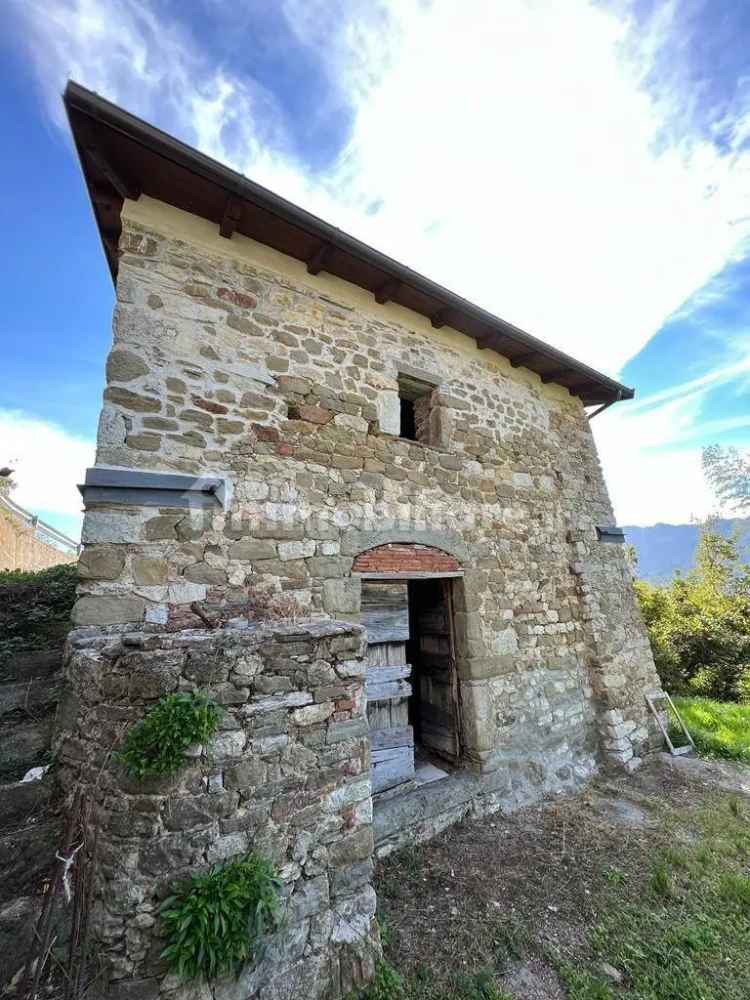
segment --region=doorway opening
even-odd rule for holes
[[[450,763],[457,763],[460,752],[458,698],[453,627],[452,594],[452,581],[447,579],[408,580],[409,638],[406,645],[407,660],[412,666],[412,693],[409,704],[411,723],[414,729],[415,745],[423,758],[435,755]]]
[[[373,793],[377,793],[422,785],[446,777],[460,760],[461,748],[460,717],[453,618],[453,578],[437,576],[406,579],[362,579],[362,622],[368,630],[367,700],[372,756]]]

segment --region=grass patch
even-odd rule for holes
[[[679,696],[673,699],[700,752],[711,757],[736,760],[750,763],[750,705],[716,701],[702,697]],[[684,742],[684,737],[680,730],[673,726],[673,737]]]
[[[407,980],[387,961],[382,961],[378,967],[374,978],[368,986],[356,996],[357,1000],[514,1000],[511,996],[497,987],[493,969],[481,970],[473,975],[461,974],[454,976],[447,982],[438,982],[428,967],[421,965]]]
[[[599,921],[590,934],[588,955],[579,963],[558,962],[558,970],[567,989],[569,1000],[701,1000],[742,1000],[750,994],[750,879],[746,873],[750,852],[750,833],[745,816],[733,809],[732,800],[725,798],[694,816],[694,826],[699,834],[693,846],[660,850],[649,873],[650,893],[627,897],[608,885],[598,900]],[[604,964],[618,971],[623,981],[615,986],[599,973]]]
[[[363,1000],[503,1000],[507,997],[564,995],[567,1000],[747,1000],[750,990],[750,804],[743,794],[715,789],[705,783],[705,772],[675,772],[656,759],[621,783],[621,790],[644,808],[647,818],[639,824],[612,822],[612,813],[601,806],[610,803],[616,787],[611,781],[578,798],[530,809],[508,819],[470,821],[425,844],[390,856],[378,869],[378,889],[386,930],[384,942],[386,965]]]
[[[626,873],[621,869],[615,866],[608,866],[603,873],[606,880],[612,885],[623,885],[626,880]]]

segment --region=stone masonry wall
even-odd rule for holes
[[[464,762],[485,773],[513,766],[516,781],[553,790],[591,773],[599,756],[633,767],[652,737],[642,691],[658,684],[621,547],[598,543],[595,527],[614,521],[591,433],[581,401],[450,329],[434,331],[426,320],[396,306],[378,306],[368,294],[329,276],[311,277],[301,265],[241,236],[225,241],[213,225],[145,198],[125,206],[113,348],[109,358],[97,453],[98,464],[227,476],[232,486],[231,506],[211,514],[103,505],[85,514],[81,593],[75,616],[80,625],[146,622],[168,629],[201,622],[190,608],[197,601],[212,612],[252,605],[259,594],[279,594],[308,613],[357,619],[360,599],[352,561],[367,549],[401,541],[433,546],[455,558],[463,571],[455,601]],[[430,445],[398,438],[398,375],[403,370],[428,372],[439,385],[429,396]]]
[[[364,696],[363,628],[330,622],[250,626],[246,623],[229,628],[175,633],[87,628],[72,632],[67,651],[68,729],[59,746],[60,780],[68,790],[82,784],[99,824],[97,877],[91,921],[96,954],[108,970],[110,998],[189,1000],[295,1000],[342,996],[371,975],[379,950],[372,883],[372,808]],[[160,961],[159,906],[175,883],[222,860],[242,855],[253,849],[276,862],[284,882],[285,919],[257,968],[212,983],[182,984]],[[196,747],[191,763],[173,778],[131,780],[111,754],[129,728],[160,696],[176,690],[206,690],[225,707],[221,729],[208,747]]]

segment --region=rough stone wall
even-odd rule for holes
[[[68,729],[59,746],[59,775],[64,788],[83,787],[99,821],[97,878],[91,922],[98,955],[110,973],[110,997],[181,1000],[294,1000],[343,995],[370,975],[380,950],[374,917],[372,808],[364,696],[363,628],[328,621],[297,626],[280,624],[175,633],[84,628],[72,632],[67,652]],[[159,958],[158,909],[177,880],[252,849],[276,862],[284,882],[285,921],[257,967],[212,983],[182,985]],[[111,756],[128,726],[141,718],[149,705],[169,691],[206,690],[225,707],[220,732],[174,777],[136,782]]]
[[[13,654],[0,664],[0,725],[3,737],[0,746],[0,940],[0,993],[25,962],[42,901],[45,884],[50,876],[60,838],[59,797],[54,773],[45,771],[51,759],[53,721],[59,695],[62,666],[62,650]],[[31,769],[36,769],[36,780],[21,780]]]
[[[207,223],[144,198],[125,209],[114,333],[98,442],[98,464],[228,475],[234,488],[230,510],[191,516],[184,510],[102,507],[86,513],[81,564],[85,578],[75,616],[80,625],[146,621],[169,628],[198,623],[190,604],[247,606],[262,591],[281,593],[306,611],[356,619],[359,604],[353,561],[364,549],[399,541],[432,545],[454,556],[464,571],[455,599],[465,760],[483,771],[514,767],[514,780],[535,787],[562,787],[591,773],[602,750],[614,761],[637,760],[648,735],[642,689],[658,685],[621,547],[599,544],[594,527],[614,520],[586,415],[578,399],[449,329],[434,331],[426,320],[396,306],[378,306],[362,291],[323,274],[313,279],[301,265],[241,237],[225,240]],[[431,445],[398,438],[398,374],[402,366],[430,373],[441,383],[430,395]]]
[[[571,532],[570,538],[577,557],[571,568],[578,581],[580,612],[586,643],[586,665],[598,711],[597,715],[599,746],[608,760],[631,769],[637,767],[643,754],[652,746],[661,745],[661,740],[643,694],[660,690],[660,682],[654,666],[649,642],[635,594],[630,570],[623,559],[611,559],[607,550],[615,546],[597,544],[588,531]]]

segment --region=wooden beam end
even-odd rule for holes
[[[236,198],[229,196],[226,202],[221,222],[219,228],[220,235],[225,238],[231,239],[241,218],[242,212],[242,204]]]
[[[395,299],[401,285],[401,281],[389,279],[381,286],[373,292],[376,302],[380,304],[384,304]]]
[[[328,244],[322,244],[311,256],[306,263],[307,271],[312,275],[318,275],[321,271],[325,269],[325,264],[331,248]]]

